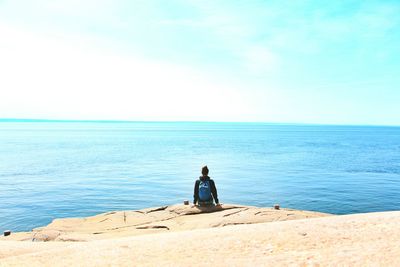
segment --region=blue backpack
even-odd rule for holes
[[[209,180],[205,180],[205,181],[200,180],[199,187],[199,200],[202,201],[209,201],[212,199],[210,186],[210,182]]]

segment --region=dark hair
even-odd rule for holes
[[[205,167],[202,167],[202,173],[204,176],[208,175],[209,171],[208,167],[207,166],[203,166]]]

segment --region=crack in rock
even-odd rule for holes
[[[255,224],[251,222],[243,223],[238,222],[234,222],[232,223],[225,223],[221,225],[223,227],[233,225],[238,225],[251,224]]]
[[[165,219],[154,221],[147,222],[131,225],[122,226],[113,228],[105,229],[108,231],[116,230],[124,228],[135,227],[148,224],[151,223],[156,223],[165,221],[173,219],[178,217],[180,216],[176,216],[172,217]]]
[[[161,225],[151,225],[147,226],[144,226],[136,227],[136,229],[165,229],[170,230],[167,226]]]
[[[210,207],[212,208],[206,207],[198,207],[196,208],[198,209],[194,210],[183,211],[181,212],[173,210],[172,212],[173,212],[176,214],[180,214],[181,216],[190,215],[197,215],[205,213],[210,213],[219,212],[232,209],[243,209],[243,207],[228,207],[220,208]]]
[[[164,206],[150,210],[144,213],[146,213],[147,214],[153,212],[160,211],[164,210],[168,208],[168,206]]]
[[[240,213],[240,212],[248,210],[250,208],[244,208],[238,211],[233,212],[228,214],[223,215],[223,217],[227,217],[232,215]]]

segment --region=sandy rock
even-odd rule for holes
[[[34,242],[42,242],[53,241],[60,236],[61,232],[56,230],[51,230],[45,229],[38,232],[33,233],[32,240]]]
[[[46,226],[34,229],[27,239],[28,233],[13,234],[6,240],[63,241],[86,241],[113,238],[118,237],[139,235],[188,230],[217,227],[223,227],[231,225],[260,223],[265,222],[290,220],[326,216],[329,214],[306,211],[293,210],[287,209],[275,210],[272,208],[262,208],[247,206],[225,204],[221,206],[201,207],[180,204],[176,205],[158,207],[132,211],[114,211],[83,218],[72,218],[56,219]]]
[[[183,231],[166,231],[155,234],[147,234],[86,242],[32,242],[0,241],[0,266],[192,266],[356,266],[398,266],[400,255],[400,212],[384,212],[380,213],[359,214],[340,216],[324,216],[315,218],[250,224],[232,225]],[[234,215],[235,209],[212,213],[183,216],[180,218],[216,215],[220,218],[222,213],[227,218],[235,216],[247,216],[245,212],[254,212],[253,207],[240,207]],[[300,216],[294,211],[281,211],[278,217],[289,216]],[[256,215],[269,217],[275,210],[267,209]],[[203,253],[199,253],[199,248],[207,248],[207,258]]]

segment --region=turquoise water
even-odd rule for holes
[[[396,210],[400,209],[400,128],[394,127],[283,125],[227,123],[146,123],[0,122],[0,230],[21,231],[48,224],[53,218],[87,216],[111,210],[137,209],[177,203],[187,199],[192,200],[194,180],[199,176],[201,165],[206,164],[210,167],[210,176],[215,179],[221,202],[260,206],[270,206],[278,202],[284,207],[342,214],[361,212]]]

